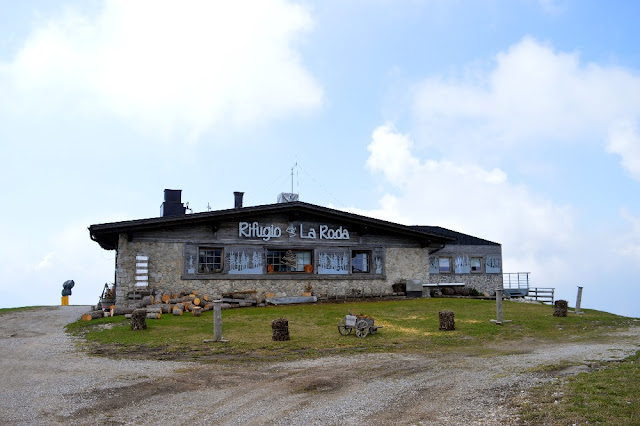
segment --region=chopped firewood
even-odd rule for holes
[[[131,330],[143,330],[147,328],[146,320],[147,314],[146,309],[137,309],[132,313],[131,318]]]
[[[104,312],[101,310],[96,310],[94,311],[90,311],[82,315],[81,319],[84,321],[90,321],[93,319],[101,318],[104,317]]]
[[[279,318],[271,322],[272,330],[272,339],[275,341],[286,341],[290,340],[289,333],[288,324],[288,320],[284,318]]]
[[[439,329],[447,331],[451,330],[455,330],[454,313],[453,311],[443,310],[445,311],[439,311],[439,319],[440,325]]]

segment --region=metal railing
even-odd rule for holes
[[[530,286],[530,272],[519,272],[517,273],[503,273],[503,289],[528,289]]]

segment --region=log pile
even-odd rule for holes
[[[454,313],[453,311],[446,310],[442,311],[439,311],[439,324],[440,322],[439,330],[444,330],[446,331],[455,330]]]
[[[177,293],[155,293],[149,290],[132,292],[128,295],[129,307],[125,307],[114,305],[104,310],[95,309],[83,315],[82,319],[88,321],[106,316],[124,315],[128,320],[136,309],[145,309],[147,313],[146,319],[160,319],[162,314],[170,314],[178,316],[190,313],[194,316],[200,316],[205,312],[213,309],[213,297],[198,294],[197,291]],[[255,290],[223,293],[221,309],[227,309],[256,306],[258,302]]]
[[[272,337],[273,341],[286,341],[290,340],[289,333],[288,324],[288,320],[284,318],[279,318],[271,322],[272,330]]]
[[[568,302],[565,300],[557,300],[554,305],[555,306],[555,310],[553,316],[560,317],[567,317],[568,307]]]

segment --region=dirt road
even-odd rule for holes
[[[0,316],[0,370],[2,377],[0,396],[0,424],[181,424],[197,422],[211,424],[345,425],[518,424],[517,415],[507,402],[531,386],[551,379],[549,373],[531,372],[531,367],[558,363],[563,360],[580,364],[554,374],[571,374],[587,369],[592,361],[624,358],[640,348],[640,326],[618,334],[613,344],[570,343],[548,347],[520,342],[517,347],[505,348],[504,355],[483,358],[458,355],[368,354],[330,357],[313,360],[236,366],[164,361],[118,360],[86,356],[78,351],[73,340],[64,333],[64,325],[79,318],[87,307],[42,307],[33,312],[17,311]]]

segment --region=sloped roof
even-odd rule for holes
[[[294,202],[272,204],[190,214],[178,216],[160,217],[91,225],[89,229],[91,239],[97,242],[104,249],[113,250],[117,247],[119,234],[146,230],[163,229],[202,224],[216,225],[224,221],[241,220],[259,215],[276,214],[284,214],[289,215],[291,221],[304,217],[305,219],[314,218],[326,220],[339,221],[347,225],[355,227],[358,233],[377,233],[383,235],[398,235],[416,239],[425,246],[455,242],[455,238],[441,233],[436,233],[429,230],[399,224],[298,201]]]
[[[411,228],[427,233],[455,239],[456,241],[448,244],[463,245],[491,245],[500,246],[500,244],[498,243],[483,239],[466,234],[444,228],[437,226],[411,226]]]

